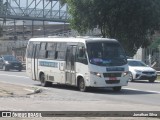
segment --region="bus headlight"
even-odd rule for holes
[[[129,71],[125,71],[123,74],[123,76],[125,76],[129,74]]]
[[[5,61],[5,64],[11,64],[7,61]]]
[[[102,77],[101,73],[97,72],[94,72],[90,71],[90,74],[94,75],[98,77]]]

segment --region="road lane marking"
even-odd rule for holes
[[[4,74],[0,74],[1,75],[9,76],[14,77],[26,78],[30,78],[29,77],[25,76],[20,76],[14,75]]]
[[[34,92],[35,90],[25,88],[23,89],[30,92]]]
[[[131,88],[124,88],[122,89],[131,90],[137,91],[148,92],[153,93],[160,94],[160,91],[156,91],[148,90],[143,90]]]

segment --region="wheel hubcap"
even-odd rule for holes
[[[80,89],[84,89],[84,82],[81,81],[80,84]]]

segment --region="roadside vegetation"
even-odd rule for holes
[[[154,35],[155,31],[159,30],[160,24],[160,0],[61,0],[61,4],[67,3],[68,5],[69,12],[71,16],[70,22],[73,29],[77,30],[80,34],[84,35],[87,31],[92,30],[97,27],[101,30],[101,33],[103,37],[107,37],[114,38],[120,41],[129,56],[133,56],[141,46],[142,48],[147,47],[152,43],[152,35]]]

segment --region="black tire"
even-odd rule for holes
[[[149,79],[150,84],[151,83],[154,83],[155,81],[155,79]]]
[[[20,67],[18,70],[19,72],[23,70],[21,69]]]
[[[4,71],[8,71],[9,70],[4,64],[2,68]]]
[[[87,87],[85,86],[85,82],[83,78],[80,78],[79,82],[78,80],[78,87],[81,92],[86,92],[87,91]]]
[[[122,87],[120,86],[116,87],[113,87],[113,91],[118,92],[120,91]]]
[[[41,86],[45,87],[49,87],[52,86],[52,82],[46,81],[45,80],[45,75],[42,73],[40,76],[40,78]]]

